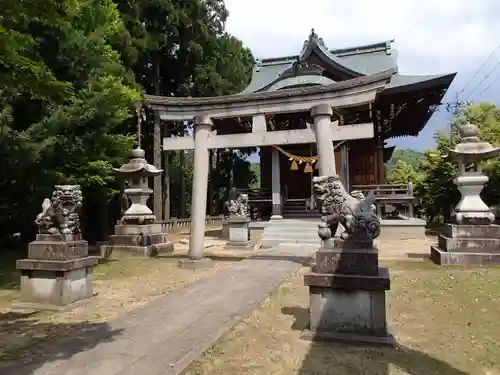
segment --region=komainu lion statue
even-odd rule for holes
[[[236,216],[245,217],[249,216],[249,208],[248,195],[246,194],[238,194],[236,198],[234,199],[229,200],[227,206],[230,216]]]
[[[39,234],[50,234],[77,235],[81,233],[79,216],[83,200],[83,196],[79,185],[56,185],[52,195],[52,199],[45,198],[42,204],[42,212],[36,216],[35,223],[38,227]]]
[[[346,230],[340,237],[344,239],[351,239],[356,242],[371,242],[380,235],[380,221],[374,210],[374,205],[375,197],[371,191],[366,198],[361,192],[357,191],[352,195],[347,192],[341,182],[338,176],[322,176],[313,178],[313,189],[318,209],[322,216],[318,232],[319,237],[323,240],[329,239],[335,235],[339,223],[343,225]]]

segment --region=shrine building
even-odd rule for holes
[[[286,200],[307,200],[311,197],[312,176],[321,174],[337,173],[348,190],[351,185],[375,185],[384,183],[384,162],[390,158],[394,147],[387,147],[387,140],[397,137],[418,135],[440,104],[456,73],[436,75],[399,75],[396,50],[391,48],[392,40],[368,45],[337,49],[328,49],[324,42],[313,30],[297,55],[259,59],[254,68],[252,80],[246,89],[238,94],[218,97],[190,98],[146,96],[145,103],[165,121],[195,121],[195,136],[163,138],[163,150],[194,149],[194,169],[191,213],[192,223],[191,231],[196,243],[202,241],[207,195],[209,149],[256,147],[260,149],[261,185],[262,191],[268,191],[273,215],[280,215]],[[321,155],[330,155],[326,150],[333,147],[336,160],[322,160]]]

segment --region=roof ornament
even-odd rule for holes
[[[312,44],[314,42],[318,45],[322,47],[326,48],[326,46],[323,39],[319,37],[317,33],[315,31],[313,27],[309,36],[307,40],[304,41],[303,47],[301,53],[301,55],[307,50],[308,46]]]
[[[291,67],[282,72],[279,77],[282,79],[292,77],[310,75],[320,76],[323,74],[324,68],[316,64],[311,64],[306,61],[302,61],[298,60],[293,63]]]

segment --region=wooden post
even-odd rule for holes
[[[170,172],[169,168],[170,162],[170,152],[168,151],[163,151],[164,155],[164,211],[164,220],[166,220],[170,219],[170,213],[171,209],[170,200]]]
[[[212,174],[213,168],[213,149],[209,149],[209,175],[208,179],[207,198],[207,207],[208,215],[212,215],[213,213],[213,187],[214,189],[213,182]]]
[[[180,149],[179,156],[180,179],[180,193],[179,206],[180,204],[179,211],[179,217],[181,218],[185,218],[186,216],[186,188],[184,175],[185,161],[185,151]]]
[[[153,164],[156,168],[161,169],[162,158],[161,157],[161,137],[160,118],[159,113],[155,111],[154,121],[153,144]],[[163,220],[163,205],[162,198],[163,194],[162,187],[162,176],[160,175],[153,178],[153,210],[157,220]],[[159,56],[157,57],[155,63],[155,95],[161,95],[160,80]]]

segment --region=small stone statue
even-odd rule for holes
[[[249,215],[248,198],[248,194],[238,194],[236,198],[234,199],[229,200],[229,201],[227,205],[230,216],[235,217],[233,216],[248,217]]]
[[[353,192],[355,196],[348,194],[341,182],[338,176],[328,176],[314,177],[313,182],[313,189],[318,209],[322,215],[321,219],[323,223],[319,225],[318,234],[323,241],[333,237],[335,234],[339,223],[343,225],[346,230],[341,236],[342,239],[350,239],[355,242],[362,242],[369,243],[379,236],[380,232],[380,220],[373,210],[373,203],[375,199],[373,192],[371,192],[366,199],[361,192]]]
[[[51,234],[74,235],[79,235],[81,231],[79,216],[83,200],[83,196],[79,185],[56,185],[52,195],[52,199],[45,198],[42,204],[42,212],[36,216],[35,223],[38,227],[39,234]]]

